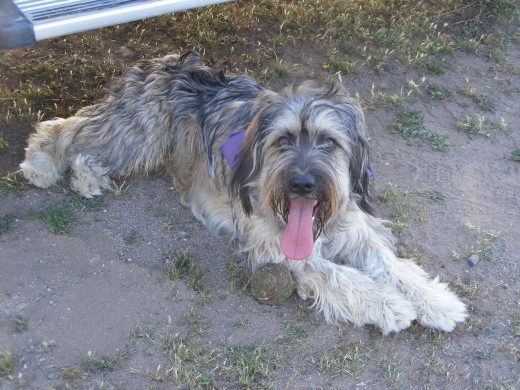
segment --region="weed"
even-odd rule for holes
[[[232,291],[239,290],[244,292],[250,289],[251,278],[244,269],[245,268],[240,267],[235,263],[231,261],[227,263],[228,277],[229,282],[230,280],[230,287]]]
[[[55,208],[47,208],[42,211],[39,218],[43,221],[44,225],[51,233],[56,234],[67,234],[71,232],[76,223],[76,220],[69,208],[63,207],[59,207]]]
[[[134,244],[137,242],[137,231],[134,229],[132,229],[129,233],[123,236],[123,241],[127,244],[129,245]]]
[[[0,217],[0,235],[10,230],[12,225],[16,219],[15,215],[13,214],[6,214]]]
[[[308,337],[308,333],[303,326],[303,325],[296,323],[292,321],[288,321],[285,327],[285,331],[290,335],[299,339],[307,338]]]
[[[125,356],[117,354],[112,356],[108,356],[97,358],[94,355],[90,350],[82,362],[82,366],[86,371],[91,372],[113,372],[117,367]]]
[[[490,112],[494,112],[495,108],[495,105],[493,101],[489,96],[484,93],[477,90],[473,87],[466,85],[461,91],[461,93],[470,98],[475,103],[483,109]]]
[[[507,130],[508,126],[503,119],[497,120],[489,120],[486,116],[479,114],[467,116],[462,120],[458,121],[455,125],[458,130],[465,132],[470,136],[474,135],[478,135],[483,136],[489,138],[493,137],[497,132],[502,132]]]
[[[509,329],[512,336],[516,337],[520,336],[520,312],[516,312],[511,315],[511,318],[508,322]]]
[[[367,357],[366,347],[362,344],[358,342],[349,342],[328,351],[325,351],[319,354],[312,359],[313,363],[316,364],[321,372],[325,372],[334,375],[347,374],[357,378],[362,374],[363,363],[366,361]]]
[[[229,349],[228,351],[234,359],[230,362],[234,368],[238,370],[238,383],[243,386],[251,386],[255,383],[262,377],[268,377],[272,363],[271,358],[266,354],[267,346],[263,345],[257,345],[259,346],[247,347],[234,347]]]
[[[435,84],[428,84],[425,88],[425,90],[428,96],[435,100],[443,101],[446,100],[453,98],[454,94],[454,93],[451,89]]]
[[[193,260],[191,256],[188,252],[184,251],[176,255],[171,259],[167,259],[167,275],[170,280],[175,280],[180,278],[186,280],[188,286],[194,290],[200,292],[206,289],[205,286],[205,277],[203,269],[197,264]]]
[[[235,320],[234,326],[235,328],[240,329],[244,329],[248,325],[248,321],[244,319],[240,319],[236,321]]]
[[[439,75],[443,75],[446,71],[445,62],[441,60],[432,59],[427,61],[426,61],[425,65],[428,70],[433,73]]]
[[[510,160],[515,161],[520,161],[520,149],[516,149],[512,150],[510,155],[509,158]]]
[[[8,142],[2,134],[0,134],[0,153],[1,153],[5,151],[9,148],[9,146]]]
[[[341,72],[346,75],[356,73],[357,71],[357,67],[355,62],[348,61],[347,59],[339,59],[334,57],[330,57],[329,59],[323,66],[324,69],[330,69],[335,72]]]
[[[410,193],[402,193],[398,191],[394,185],[388,185],[385,189],[380,192],[378,196],[379,201],[384,204],[392,207],[391,217],[394,221],[392,228],[395,230],[400,230],[406,227],[406,223],[410,221],[423,222],[426,220],[426,213],[424,209],[421,209],[410,199],[411,195]]]
[[[452,143],[448,141],[449,135],[445,133],[434,133],[424,128],[424,117],[420,111],[408,109],[403,109],[398,114],[397,118],[392,126],[392,130],[397,132],[405,138],[420,138],[429,142],[433,149],[441,151],[447,151],[452,145]]]
[[[471,235],[474,243],[468,248],[462,251],[453,251],[453,256],[454,260],[459,261],[467,259],[472,255],[478,255],[483,260],[492,261],[494,258],[494,254],[497,244],[497,242],[501,235],[500,231],[490,230],[484,230],[475,226],[469,222],[466,222],[463,226],[464,230],[468,231]]]
[[[72,365],[70,366],[65,366],[57,367],[57,371],[59,372],[62,379],[68,382],[73,382],[85,376],[85,372],[81,370],[78,366]]]
[[[115,198],[120,198],[124,196],[128,191],[130,189],[130,185],[125,182],[127,181],[123,181],[123,182],[119,184],[115,181],[111,181],[109,186],[108,189],[109,193]]]
[[[193,308],[189,310],[185,316],[186,320],[189,324],[198,324],[204,321],[203,317],[200,313],[196,311]]]
[[[1,351],[0,349],[0,379],[4,378],[9,377],[12,373],[16,364],[16,360],[13,356],[10,351]]]
[[[85,211],[94,212],[102,210],[104,206],[104,201],[102,197],[94,197],[89,199],[79,195],[71,192],[70,199],[67,205],[69,207],[76,212]]]
[[[22,171],[16,171],[5,174],[7,175],[0,177],[0,192],[4,192],[8,190],[13,190],[17,191],[27,187],[27,182],[23,176]]]
[[[13,318],[13,323],[15,332],[18,333],[22,333],[28,330],[29,328],[29,322],[27,318],[21,315],[18,315]]]

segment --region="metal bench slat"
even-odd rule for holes
[[[206,6],[224,2],[231,0],[82,0],[0,0],[0,48],[12,48],[30,45],[41,40],[128,22],[156,16],[168,13]]]

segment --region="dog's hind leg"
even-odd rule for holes
[[[347,321],[359,326],[366,324],[374,324],[381,328],[384,334],[400,331],[410,326],[412,321],[416,319],[416,310],[410,301],[395,288],[385,283],[377,282],[353,268],[343,265],[336,264],[324,259],[310,259],[299,269],[294,269],[295,263],[290,264],[299,295],[302,299],[313,298],[313,308],[322,313],[328,322],[335,323],[342,321]]]
[[[466,307],[456,295],[449,290],[446,283],[441,283],[438,278],[430,279],[424,270],[410,260],[398,258],[395,254],[388,240],[389,234],[379,221],[359,210],[356,210],[348,213],[346,217],[349,222],[346,233],[346,239],[343,258],[353,266],[369,276],[377,283],[386,283],[400,290],[414,305],[417,311],[417,318],[420,323],[425,326],[445,331],[452,331],[458,322],[464,321],[467,316]]]

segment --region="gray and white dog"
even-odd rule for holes
[[[308,82],[289,87],[279,94],[263,88],[247,76],[227,75],[204,65],[197,54],[190,52],[180,56],[168,56],[161,59],[140,62],[112,84],[105,98],[66,119],[55,119],[39,123],[28,141],[25,160],[21,165],[24,176],[37,187],[45,188],[55,183],[70,166],[72,172],[71,187],[85,197],[100,195],[112,175],[128,175],[163,167],[171,174],[175,186],[195,216],[213,232],[228,231],[252,272],[266,263],[281,263],[289,269],[295,279],[299,296],[303,299],[311,298],[313,307],[322,313],[329,322],[349,321],[357,325],[375,324],[386,334],[407,328],[415,320],[425,326],[449,332],[467,317],[465,305],[438,278],[430,279],[422,269],[410,260],[395,256],[391,234],[381,221],[371,215],[368,200],[368,149],[362,110],[340,85],[325,89]]]

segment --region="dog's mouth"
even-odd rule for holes
[[[289,259],[294,260],[302,260],[307,258],[312,252],[314,245],[314,232],[313,227],[319,205],[318,201],[314,199],[300,198],[295,199],[291,199],[287,219],[287,223],[280,242],[281,250],[284,255]]]

